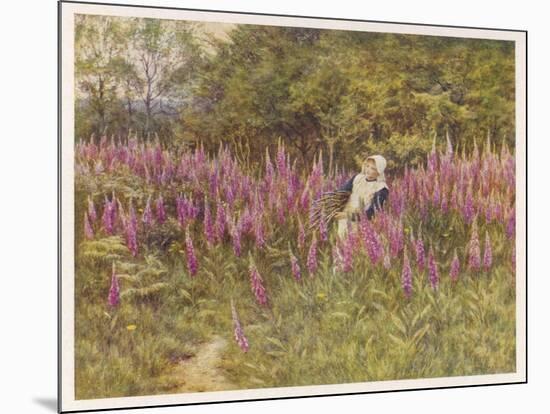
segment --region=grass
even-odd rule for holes
[[[401,259],[396,259],[388,271],[382,265],[372,266],[365,257],[356,255],[352,272],[346,273],[334,272],[329,243],[322,245],[319,255],[319,271],[311,278],[304,267],[308,250],[292,247],[302,267],[303,279],[298,283],[292,276],[288,259],[288,230],[295,224],[293,219],[276,231],[267,249],[254,252],[254,259],[265,283],[270,306],[262,307],[256,303],[250,288],[247,251],[253,249],[251,241],[243,240],[243,255],[237,258],[227,243],[208,248],[197,238],[196,249],[200,265],[198,274],[192,279],[186,270],[183,233],[163,251],[156,247],[146,248],[134,259],[120,238],[114,237],[85,241],[77,230],[76,295],[76,399],[82,399],[172,393],[177,385],[171,373],[177,361],[194,355],[201,345],[215,335],[225,337],[229,344],[223,356],[222,368],[236,389],[325,384],[515,372],[515,277],[510,260],[510,247],[497,224],[482,225],[480,235],[490,232],[493,245],[494,264],[490,272],[474,274],[464,270],[464,250],[470,230],[455,214],[444,215],[430,211],[423,231],[427,245],[431,242],[437,254],[441,283],[437,292],[429,286],[426,271],[420,273],[413,263],[413,294],[410,300],[405,299],[400,282]],[[107,305],[112,260],[117,263],[122,293],[120,308],[112,310]],[[233,298],[251,350],[245,354],[234,341],[230,304]],[[462,268],[459,281],[453,285],[448,276],[450,259],[455,248],[459,249]],[[84,214],[83,191],[76,209],[78,218]],[[420,219],[411,214],[405,222],[415,229]]]

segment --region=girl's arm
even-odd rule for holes
[[[337,191],[345,191],[352,192],[353,188],[353,182],[357,174],[353,176],[346,182],[346,183],[339,188],[338,189]]]
[[[373,197],[373,200],[370,207],[366,210],[367,218],[370,219],[374,216],[376,210],[380,210],[383,206],[383,205],[389,194],[389,190],[386,188],[382,188],[382,189],[376,192]]]

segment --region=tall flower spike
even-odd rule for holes
[[[424,270],[425,264],[425,249],[420,230],[417,238],[414,244],[416,257],[416,261],[418,269],[422,272]]]
[[[115,222],[114,221],[115,216],[114,207],[115,200],[109,201],[106,195],[105,197],[104,208],[102,218],[103,226],[106,233],[110,235],[113,234]]]
[[[112,267],[111,284],[109,292],[108,301],[109,305],[114,308],[118,306],[120,302],[120,289],[119,284],[118,277],[116,273],[115,263],[113,261]]]
[[[84,233],[86,238],[90,240],[94,238],[94,234],[93,229],[91,225],[88,217],[89,217],[87,212],[85,212],[84,217]]]
[[[237,343],[243,352],[247,352],[249,349],[249,344],[247,339],[244,334],[243,330],[241,326],[233,300],[231,300],[231,304],[232,318],[234,329],[234,336]]]
[[[435,291],[438,287],[439,283],[439,274],[432,247],[430,247],[430,249],[428,257],[428,262],[429,278],[430,284]]]
[[[316,235],[314,235],[310,246],[307,258],[307,266],[310,277],[312,277],[315,273],[317,269],[318,265],[317,258],[317,240],[315,236]]]
[[[186,250],[187,268],[189,273],[193,278],[197,274],[198,268],[198,263],[196,257],[192,239],[191,238],[188,227],[186,230],[185,243]]]
[[[483,267],[486,272],[489,271],[492,265],[493,258],[492,251],[491,241],[489,235],[489,234],[486,230],[485,244],[485,248],[483,258]]]
[[[454,254],[450,267],[450,271],[449,275],[452,282],[456,282],[458,280],[460,268],[460,264],[456,249],[455,250]]]
[[[325,218],[325,214],[323,210],[321,210],[321,216],[319,222],[319,229],[320,237],[321,241],[326,242],[328,239],[328,233],[327,224]]]
[[[95,207],[93,200],[91,196],[88,196],[88,216],[91,223],[95,223],[96,219],[97,219],[97,215]]]
[[[299,248],[301,249],[304,247],[305,241],[305,230],[302,222],[300,218],[298,216],[298,232],[297,243]]]
[[[134,257],[136,256],[138,251],[137,234],[137,219],[135,210],[133,206],[132,202],[130,202],[129,211],[129,216],[126,222],[126,229],[127,245],[129,249]]]
[[[472,227],[472,232],[470,240],[468,246],[468,266],[470,270],[474,271],[478,271],[481,266],[481,257],[480,246],[477,227],[477,221],[475,218]]]
[[[267,305],[267,297],[265,289],[263,285],[263,281],[252,258],[252,257],[249,253],[249,273],[251,284],[251,288],[254,295],[258,303],[263,306]]]
[[[289,253],[292,273],[296,281],[300,281],[301,279],[301,269],[299,265],[298,260],[291,250],[291,249],[289,245]]]
[[[209,205],[205,199],[204,210],[204,216],[203,223],[204,233],[207,243],[209,247],[213,246],[216,238],[212,221],[211,213]]]
[[[409,260],[406,249],[404,251],[403,266],[401,276],[401,281],[403,290],[406,297],[410,298],[412,294],[412,273]]]
[[[153,219],[153,214],[151,206],[151,196],[149,196],[144,210],[143,212],[142,221],[146,227],[150,227],[152,225]]]
[[[159,195],[159,196],[156,202],[156,206],[157,220],[160,225],[166,221],[166,213],[164,205],[164,203],[162,195]]]

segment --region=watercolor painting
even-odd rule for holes
[[[74,387],[76,400],[154,395],[511,373],[516,372],[516,112],[515,43],[504,40],[84,14],[74,15]]]

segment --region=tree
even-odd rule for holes
[[[143,128],[143,133],[146,137],[155,130],[153,123],[155,115],[161,114],[168,115],[177,115],[176,106],[171,105],[170,99],[181,100],[181,91],[177,87],[190,78],[193,68],[200,56],[200,49],[193,37],[191,24],[184,21],[173,21],[157,19],[137,19],[133,20],[131,52],[135,78],[130,84],[143,103],[145,114],[145,122]],[[182,105],[178,100],[177,105]]]
[[[90,109],[92,131],[98,136],[105,133],[118,104],[117,96],[118,78],[118,73],[117,69],[123,60],[121,56],[126,46],[124,32],[120,21],[104,16],[76,15],[75,50],[76,54],[75,71],[76,80],[79,90]]]

